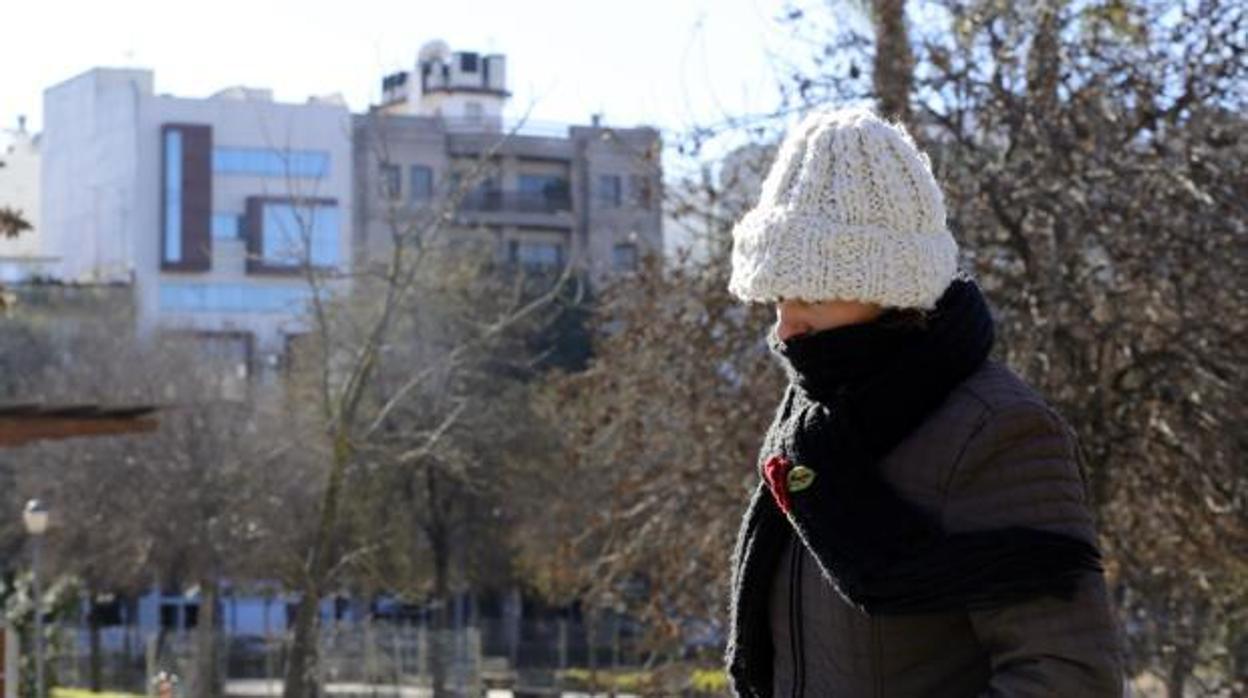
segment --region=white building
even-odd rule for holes
[[[505,104],[510,94],[506,88],[506,61],[504,55],[464,51],[452,52],[446,42],[435,40],[424,45],[419,52],[415,71],[394,73],[383,80],[383,109],[385,113],[432,117],[442,120],[450,129],[471,131],[500,130],[503,120]]]
[[[387,74],[382,81],[383,102],[355,118],[356,221],[357,251],[361,260],[385,259],[394,224],[407,215],[418,215],[454,195],[463,181],[476,176],[479,180],[465,191],[446,234],[451,241],[472,240],[494,248],[498,262],[536,268],[578,267],[596,284],[619,272],[633,272],[645,255],[663,253],[661,141],[656,128],[607,126],[598,115],[583,125],[507,122],[508,93],[505,55],[452,50],[442,41],[431,41],[420,49],[413,70]]]
[[[19,117],[17,129],[6,131],[0,139],[0,206],[16,210],[33,227],[15,238],[7,239],[0,236],[0,283],[21,281],[32,277],[50,273],[52,260],[42,255],[40,247],[40,137],[27,131],[24,117]]]
[[[346,268],[351,262],[352,153],[350,113],[340,98],[311,99],[306,103],[275,103],[269,90],[234,87],[200,99],[155,94],[151,70],[95,68],[44,91],[41,245],[44,253],[58,258],[57,275],[65,281],[132,282],[141,332],[159,329],[188,330],[218,343],[217,350],[247,363],[279,355],[290,335],[301,332],[309,286],[300,273],[306,259],[319,266]]]

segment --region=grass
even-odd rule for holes
[[[720,669],[695,669],[692,673],[690,679],[690,688],[694,691],[700,693],[722,694],[728,691],[728,681],[725,672]]]
[[[620,671],[600,670],[594,677],[597,681],[592,681],[590,672],[583,668],[574,668],[561,671],[557,673],[561,685],[566,688],[576,690],[614,690],[624,692],[647,693],[655,688],[657,677],[646,671]],[[694,668],[688,675],[686,687],[696,695],[724,695],[728,690],[728,680],[722,669],[706,669]]]
[[[611,690],[632,692],[643,689],[653,681],[653,677],[649,672],[639,671],[620,671],[600,670],[594,675],[587,669],[575,668],[557,672],[557,677],[566,688],[577,690]]]
[[[53,687],[50,693],[50,698],[147,698],[139,694],[116,692],[101,692],[97,693],[84,689],[57,687]]]

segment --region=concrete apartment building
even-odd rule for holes
[[[340,98],[313,98],[304,103],[275,103],[269,90],[235,86],[202,99],[156,94],[151,70],[96,68],[45,90],[41,188],[41,249],[57,259],[56,275],[67,282],[132,283],[140,333],[156,330],[188,331],[200,336],[216,356],[236,360],[243,373],[257,365],[276,364],[289,336],[302,331],[308,285],[299,273],[305,256],[318,266],[345,268],[351,266],[352,174],[350,113]]]
[[[662,253],[660,138],[653,128],[608,128],[595,119],[587,126],[563,126],[509,122],[503,117],[508,99],[505,56],[452,50],[437,40],[422,47],[414,70],[390,74],[383,79],[383,102],[354,117],[356,245],[362,259],[384,259],[393,227],[407,225],[423,211],[444,207],[446,199],[462,187],[466,190],[449,225],[439,232],[453,242],[469,239],[488,243],[500,262],[537,267],[580,266],[598,282],[614,271],[632,270],[646,252]]]
[[[392,221],[405,225],[444,204],[447,193],[473,185],[452,214],[444,233],[450,241],[486,241],[500,262],[547,269],[573,265],[589,271],[592,281],[635,268],[645,253],[662,254],[660,139],[654,128],[608,128],[596,118],[587,126],[515,125],[505,119],[508,97],[505,56],[452,51],[440,41],[422,48],[414,71],[385,76],[383,102],[354,116],[340,98],[312,98],[303,103],[280,103],[265,89],[234,87],[200,99],[157,94],[150,69],[94,68],[44,91],[44,129],[39,146],[39,255],[48,262],[49,275],[69,283],[121,283],[132,285],[139,334],[167,331],[192,332],[212,354],[245,374],[279,364],[291,337],[306,331],[307,282],[299,273],[305,263],[345,270],[385,255]]]

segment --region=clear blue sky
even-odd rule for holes
[[[277,99],[303,101],[308,95],[341,92],[353,110],[362,110],[377,100],[382,74],[411,66],[421,43],[434,38],[446,39],[453,49],[506,53],[514,117],[533,102],[533,120],[585,123],[593,111],[603,111],[608,123],[624,126],[645,123],[672,130],[722,118],[722,114],[764,111],[776,105],[776,81],[769,55],[785,53],[788,32],[773,21],[781,11],[782,0],[423,0],[403,2],[372,0],[218,0],[207,2],[16,0],[0,11],[6,37],[0,43],[0,127],[12,129],[18,114],[26,114],[34,130],[40,128],[42,89],[95,66],[134,66],[154,69],[157,92],[200,97],[235,84],[273,88]]]

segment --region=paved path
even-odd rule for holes
[[[362,683],[330,683],[325,688],[325,695],[370,698],[432,698],[432,689],[409,686],[378,685],[374,686]],[[228,698],[267,698],[281,695],[282,681],[261,680],[231,680],[226,683],[225,691]],[[489,690],[486,698],[513,698],[512,692],[507,690]]]
[[[361,683],[330,683],[325,688],[325,695],[355,698],[432,698],[432,690],[424,687],[383,685],[372,685]],[[225,691],[228,698],[269,698],[281,695],[282,684],[280,680],[231,680],[226,683]],[[560,698],[607,698],[605,693],[593,694],[578,692],[564,692]],[[514,698],[511,690],[490,689],[485,698]],[[628,694],[618,693],[617,698],[639,698]]]

